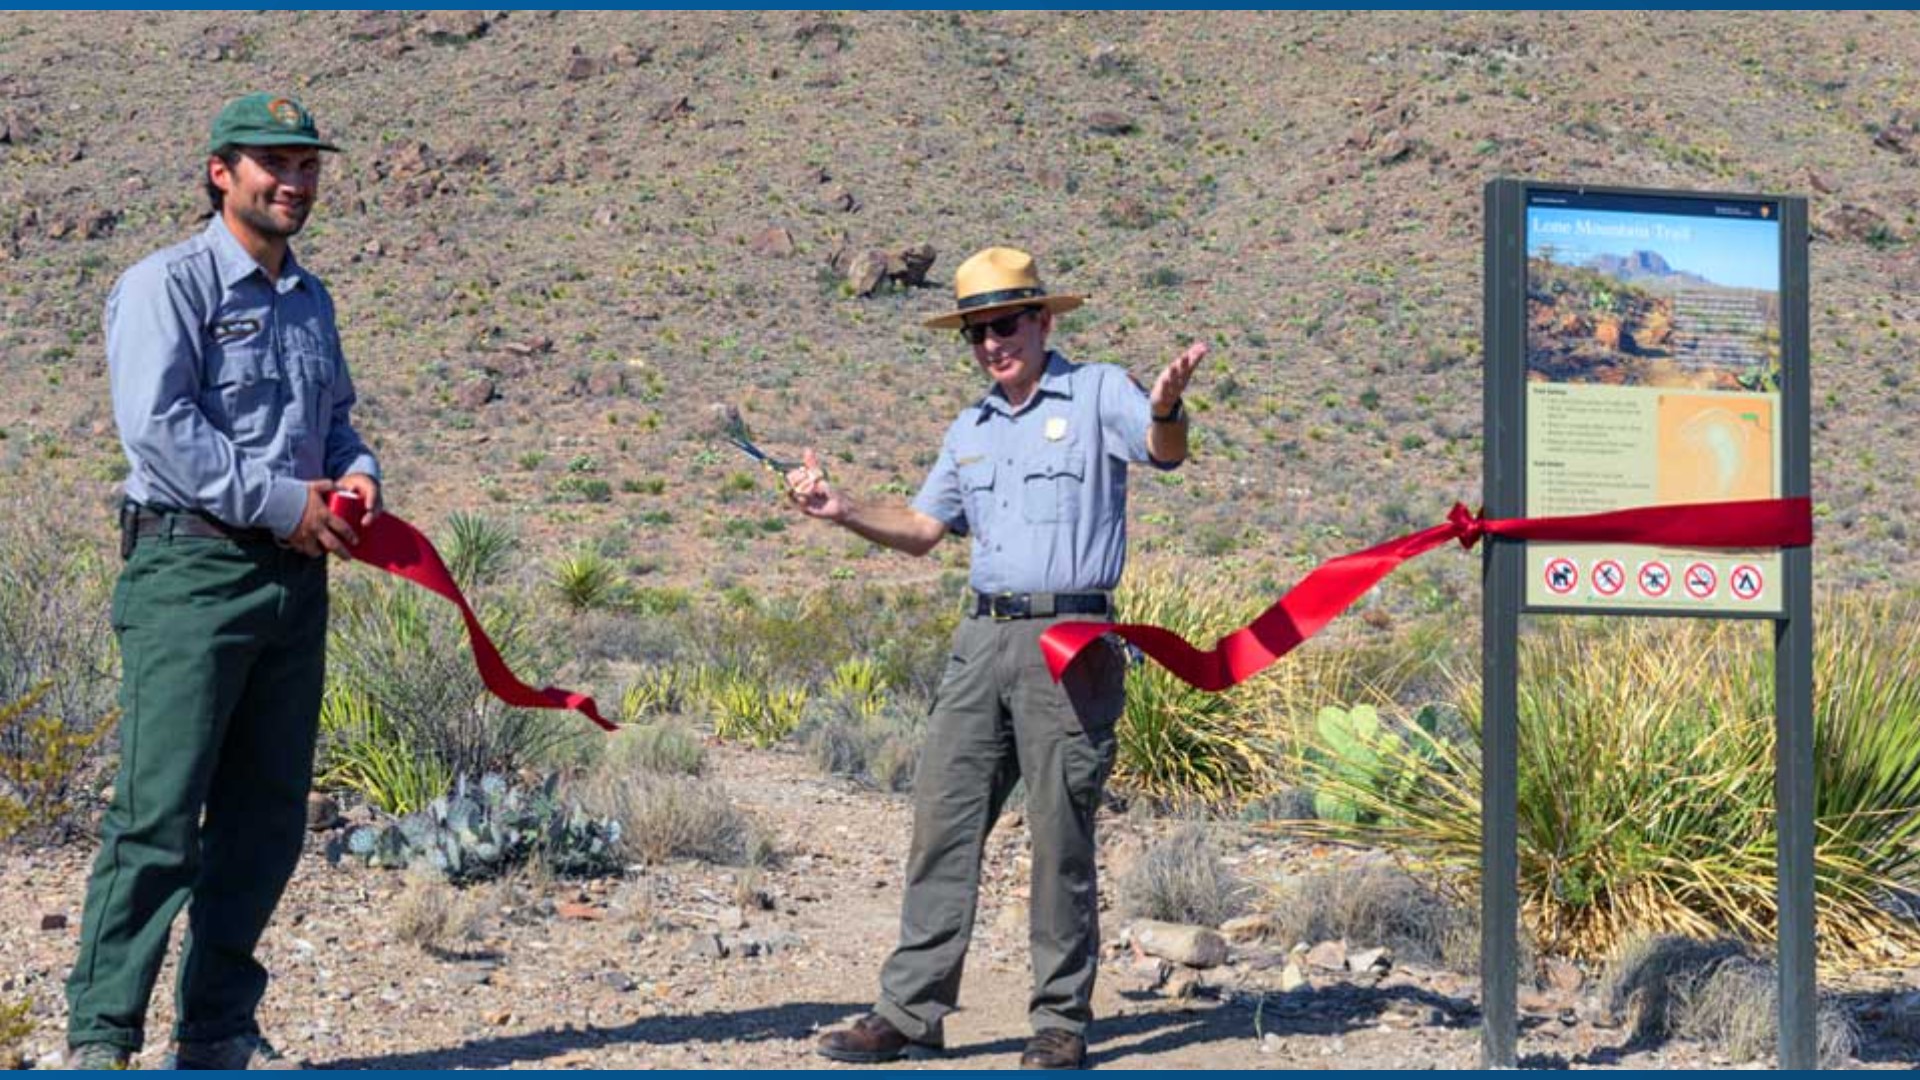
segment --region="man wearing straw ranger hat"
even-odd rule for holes
[[[930,718],[915,787],[916,806],[898,945],[883,967],[875,1011],[819,1040],[819,1053],[838,1061],[875,1064],[944,1044],[943,1020],[955,1007],[977,903],[984,842],[1015,782],[1024,777],[1032,852],[1030,948],[1034,973],[1028,1013],[1035,1032],[1021,1059],[1025,1068],[1083,1068],[1099,944],[1094,823],[1115,754],[1115,726],[1123,712],[1125,657],[1116,647],[1090,649],[1055,684],[1045,665],[1038,638],[1058,620],[1114,618],[1111,596],[1124,567],[1126,482],[1130,463],[1172,470],[1188,456],[1188,429],[1181,396],[1208,347],[1196,342],[1161,372],[1149,393],[1116,365],[1073,363],[1046,346],[1057,314],[1078,308],[1085,296],[1047,293],[1029,254],[994,246],[969,257],[955,272],[956,309],[926,320],[929,328],[958,330],[993,385],[949,426],[937,463],[909,507],[859,504],[827,483],[813,449],[787,479],[802,511],[909,555],[926,554],[948,533],[971,537],[970,591]]]

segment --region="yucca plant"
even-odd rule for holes
[[[435,798],[447,792],[453,783],[452,768],[435,756],[408,745],[404,734],[367,694],[336,684],[324,695],[320,717],[321,760],[316,779],[319,786],[359,792],[371,805],[393,815],[404,815],[423,809]]]
[[[621,591],[621,575],[616,563],[593,549],[583,549],[559,559],[553,566],[549,579],[552,590],[569,609],[578,612],[597,610],[615,606],[619,603]]]
[[[829,697],[844,704],[857,717],[864,720],[875,716],[885,707],[887,688],[883,675],[878,665],[870,659],[862,657],[845,660],[836,665],[826,687],[826,692]]]
[[[457,511],[448,518],[447,541],[441,549],[448,568],[462,588],[467,591],[497,582],[511,566],[518,540],[512,529],[484,515]]]
[[[705,688],[706,704],[712,715],[715,735],[723,739],[746,742],[762,748],[776,744],[792,734],[801,724],[808,695],[804,688],[767,686],[754,674],[738,671],[725,671],[712,675]]]
[[[1619,620],[1560,620],[1522,641],[1518,813],[1521,901],[1536,938],[1548,949],[1597,958],[1630,934],[1737,935],[1756,942],[1771,941],[1776,923],[1772,648],[1752,624]],[[1845,963],[1879,960],[1920,947],[1920,930],[1892,903],[1920,888],[1920,671],[1920,613],[1912,599],[1849,599],[1823,606],[1816,639],[1817,876],[1823,957]],[[1460,679],[1455,700],[1464,723],[1460,738],[1399,721],[1374,749],[1394,765],[1386,774],[1421,779],[1389,787],[1328,768],[1309,753],[1299,759],[1308,780],[1365,810],[1360,822],[1312,822],[1311,830],[1397,849],[1463,891],[1477,890],[1480,852],[1480,698],[1477,680]]]

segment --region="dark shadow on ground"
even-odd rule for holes
[[[1388,1010],[1404,1004],[1432,1012],[1439,1027],[1466,1028],[1479,1023],[1479,1007],[1471,999],[1450,997],[1415,986],[1362,987],[1349,984],[1334,984],[1320,988],[1282,992],[1239,992],[1218,1003],[1202,1002],[1190,1008],[1173,1007],[1099,1020],[1096,1026],[1097,1043],[1090,1049],[1090,1064],[1125,1068],[1133,1057],[1158,1054],[1202,1043],[1256,1039],[1269,1032],[1282,1037],[1297,1035],[1337,1035],[1378,1025]],[[1115,1042],[1140,1037],[1140,1041],[1115,1046]]]
[[[734,1012],[707,1012],[693,1015],[646,1017],[624,1025],[573,1030],[555,1029],[469,1041],[450,1047],[376,1056],[339,1058],[311,1063],[314,1069],[371,1069],[386,1070],[494,1068],[539,1061],[565,1053],[631,1043],[661,1045],[700,1042],[750,1042],[803,1037],[868,1010],[870,1002],[800,1003]]]

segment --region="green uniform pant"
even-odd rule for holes
[[[1028,1013],[1034,1029],[1057,1028],[1083,1035],[1089,1023],[1099,944],[1094,822],[1115,753],[1114,729],[1123,710],[1125,661],[1118,649],[1102,643],[1086,651],[1057,685],[1047,671],[1037,639],[1058,618],[999,621],[977,616],[962,620],[936,700],[915,781],[915,823],[907,869],[899,945],[883,966],[877,1013],[916,1042],[940,1044],[944,1017],[955,1009],[976,910],[984,843],[1017,779],[1025,778],[1031,844],[1030,949],[1034,977]]]
[[[120,575],[113,600],[113,624],[123,653],[121,762],[86,896],[79,953],[67,985],[70,1044],[107,1043],[137,1051],[145,1038],[145,1016],[175,916],[188,904],[188,930],[178,970],[175,1038],[202,1042],[257,1031],[255,1013],[268,977],[252,953],[301,854],[324,669],[327,602],[325,561],[274,544],[199,537],[142,537]]]

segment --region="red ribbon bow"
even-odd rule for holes
[[[366,522],[363,502],[350,493],[334,492],[329,501],[329,511],[347,521],[359,536],[349,553],[357,560],[415,583],[455,603],[465,621],[474,658],[485,688],[506,704],[522,708],[573,709],[610,732],[618,727],[602,717],[590,696],[549,686],[537,690],[521,682],[509,669],[430,541],[410,524],[388,512]]]
[[[1399,565],[1456,538],[1468,550],[1487,534],[1515,539],[1644,544],[1687,548],[1732,549],[1804,546],[1812,542],[1811,500],[1801,497],[1638,508],[1586,515],[1524,519],[1488,519],[1456,502],[1445,523],[1331,560],[1316,568],[1247,626],[1221,637],[1212,650],[1203,652],[1172,631],[1148,624],[1060,623],[1043,633],[1040,644],[1056,681],[1082,650],[1108,632],[1126,639],[1179,678],[1201,690],[1221,691],[1252,677],[1314,635]]]

